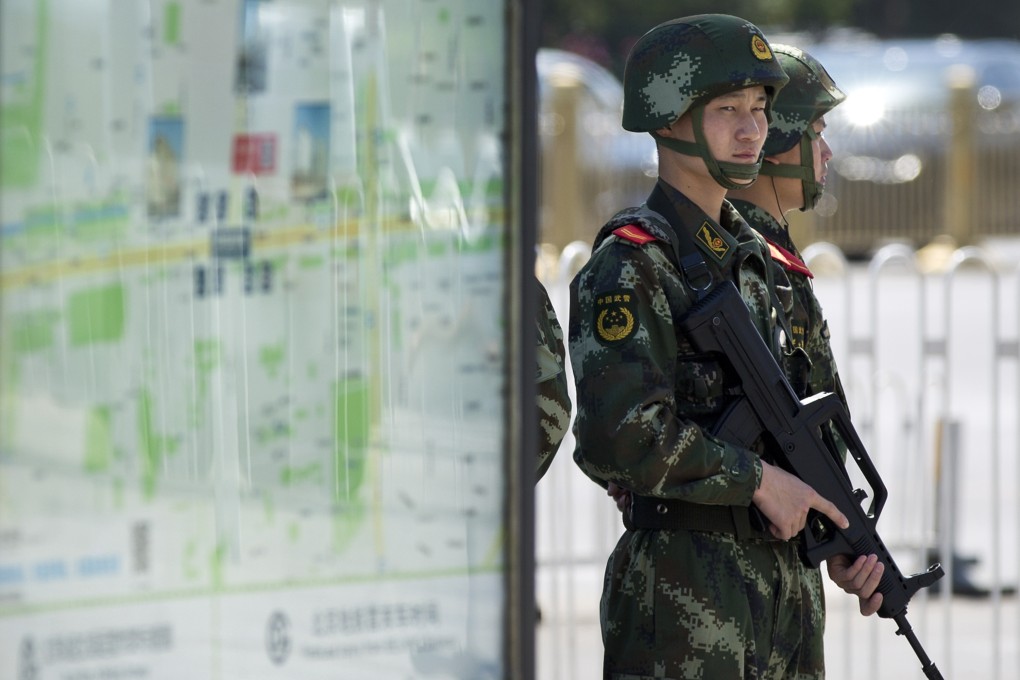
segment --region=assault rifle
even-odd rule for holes
[[[945,574],[940,564],[933,564],[927,571],[904,578],[877,531],[876,524],[888,495],[887,490],[858,436],[840,399],[835,393],[820,393],[803,400],[797,397],[775,359],[752,322],[747,308],[733,283],[725,282],[713,286],[678,323],[699,351],[723,356],[741,380],[743,395],[725,411],[711,432],[724,440],[747,446],[764,436],[767,450],[776,465],[797,476],[821,495],[835,504],[850,521],[848,529],[839,528],[820,513],[812,511],[799,537],[802,562],[816,569],[824,559],[841,554],[856,556],[876,554],[885,567],[878,589],[884,597],[877,615],[894,620],[898,625],[897,634],[906,637],[921,663],[926,678],[941,680],[942,676],[926,654],[906,618],[907,603],[920,588],[930,586]],[[832,434],[833,428],[845,446],[849,457],[856,463],[874,496],[867,511],[862,504],[869,494],[855,487],[844,463],[842,453]],[[765,528],[769,522],[758,514]]]

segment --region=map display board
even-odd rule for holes
[[[0,677],[18,679],[503,678],[506,348],[506,6],[492,0],[0,0]]]

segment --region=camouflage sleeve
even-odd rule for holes
[[[658,247],[642,247],[618,241],[599,249],[571,285],[569,345],[576,386],[575,461],[589,477],[604,484],[610,480],[641,495],[680,498],[696,503],[747,505],[761,480],[761,461],[753,452],[713,439],[678,411],[675,391],[681,382],[678,370],[678,341],[672,319],[689,303],[675,270]]]
[[[537,318],[537,397],[539,432],[539,442],[537,479],[541,479],[550,466],[569,425],[571,406],[565,363],[565,353],[562,330],[547,292],[543,286],[538,283],[539,299]]]

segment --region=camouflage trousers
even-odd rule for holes
[[[824,596],[819,570],[806,568],[799,560],[795,542],[739,541],[729,535],[695,531],[643,530],[624,533],[607,564],[601,607],[601,620],[604,648],[604,680],[631,680],[806,679],[824,677]]]

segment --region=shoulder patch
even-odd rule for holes
[[[597,294],[593,308],[593,323],[597,339],[602,345],[611,346],[619,344],[634,336],[639,324],[635,305],[636,301],[632,290],[617,290]]]
[[[615,229],[612,233],[619,237],[637,244],[642,245],[651,241],[657,240],[657,237],[650,234],[636,224],[631,224]]]
[[[806,276],[813,279],[813,274],[804,262],[791,252],[767,239],[766,239],[773,259],[781,264],[787,271],[794,271]]]

